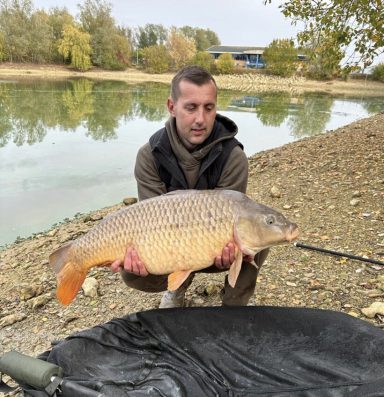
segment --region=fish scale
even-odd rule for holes
[[[289,221],[281,214],[266,206],[256,203],[243,193],[227,190],[210,190],[204,191],[186,190],[168,194],[139,202],[108,216],[86,234],[51,254],[50,263],[57,275],[58,286],[57,293],[59,300],[65,304],[69,303],[77,293],[91,267],[109,264],[118,259],[123,260],[127,247],[134,248],[150,274],[159,275],[169,275],[168,284],[170,289],[176,289],[190,273],[210,266],[214,263],[215,257],[221,255],[224,247],[231,241],[235,246],[236,262],[230,267],[229,282],[233,286],[240,270],[243,255],[254,255],[263,248],[295,239],[297,232],[297,226]]]
[[[159,204],[156,200],[144,202],[142,206],[132,207],[131,211],[122,210],[120,214],[112,216],[102,227],[98,228],[86,238],[78,241],[75,245],[80,261],[84,261],[82,253],[89,255],[89,249],[85,251],[83,247],[92,246],[95,251],[93,258],[84,262],[87,264],[96,261],[102,263],[113,261],[118,251],[122,257],[128,244],[136,248],[139,256],[146,265],[148,271],[153,274],[162,274],[177,269],[188,268],[203,260],[211,262],[211,257],[220,253],[223,245],[231,240],[231,231],[228,226],[233,220],[233,216],[224,218],[207,215],[215,211],[216,207],[221,206],[222,210],[229,213],[228,202],[223,200],[218,200],[213,196],[208,198],[200,195],[193,200],[187,200],[183,197],[175,197],[171,200],[166,200]],[[223,231],[219,234],[215,233],[217,228]],[[108,240],[110,244],[103,244]],[[93,242],[99,242],[96,246]],[[182,251],[177,247],[183,247]],[[223,223],[224,219],[228,224]],[[193,241],[190,236],[194,236]]]

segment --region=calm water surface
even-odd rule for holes
[[[138,148],[145,143],[154,132],[163,126],[168,116],[165,104],[169,91],[169,86],[151,83],[132,85],[111,81],[97,82],[81,79],[62,82],[0,82],[0,246],[14,241],[18,236],[23,237],[45,230],[67,217],[73,217],[76,213],[89,211],[120,202],[122,198],[137,195],[133,172],[135,158]],[[239,128],[238,138],[244,145],[247,156],[305,137],[331,130],[384,110],[384,97],[372,98],[345,98],[314,94],[307,94],[293,97],[285,93],[267,93],[247,95],[225,91],[220,93],[218,102],[219,112],[235,121]]]

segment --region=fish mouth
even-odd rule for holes
[[[287,241],[290,243],[298,238],[300,234],[299,230],[296,224],[295,224],[291,226],[289,231],[288,232],[286,236]]]

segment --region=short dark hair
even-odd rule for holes
[[[209,83],[211,80],[214,84],[216,88],[217,87],[216,83],[213,77],[207,70],[202,67],[195,65],[192,65],[181,68],[173,78],[171,84],[171,96],[172,100],[176,102],[180,95],[180,89],[179,85],[182,80],[188,81],[199,86]]]

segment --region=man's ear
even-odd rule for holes
[[[168,110],[171,115],[171,116],[175,117],[174,112],[174,102],[170,96],[167,100],[167,106]]]

